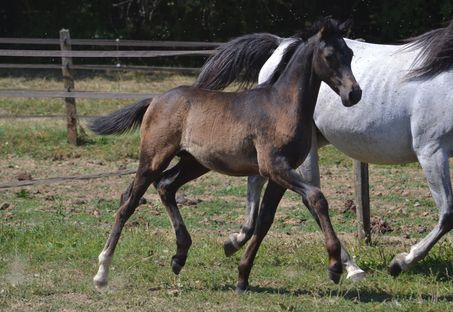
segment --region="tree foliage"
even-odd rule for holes
[[[394,42],[403,38],[416,35],[431,29],[443,26],[452,18],[453,0],[375,0],[350,0],[338,1],[316,0],[234,0],[87,0],[13,0],[0,5],[0,36],[16,37],[57,37],[59,28],[70,28],[72,37],[83,38],[116,38],[162,40],[186,40],[223,41],[242,34],[256,32],[270,32],[285,36],[293,34],[321,16],[329,15],[341,20],[352,18],[354,22],[350,37],[360,37],[372,42]]]

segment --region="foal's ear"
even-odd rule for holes
[[[328,25],[324,25],[319,31],[318,33],[321,40],[325,38],[330,34],[331,30],[331,29]]]
[[[352,18],[349,18],[338,26],[338,28],[342,34],[346,34],[351,30],[353,22]]]

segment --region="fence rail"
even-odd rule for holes
[[[140,99],[153,97],[157,95],[157,93],[147,93],[125,92],[111,92],[89,91],[72,91],[50,90],[31,90],[9,89],[2,89],[0,92],[0,97],[21,97],[44,98],[74,98],[97,99]]]
[[[71,39],[71,45],[101,46],[116,46],[139,47],[164,47],[173,48],[215,48],[222,44],[221,42],[207,42],[185,41],[154,41],[134,40],[112,39]],[[60,39],[46,38],[0,38],[0,44],[10,44],[39,45],[60,45]]]
[[[148,50],[138,51],[126,51],[122,50],[118,51],[103,51],[99,50],[95,51],[68,51],[46,50],[16,50],[0,49],[0,56],[27,57],[56,57],[60,58],[64,57],[79,58],[148,58],[160,57],[179,56],[200,56],[213,54],[215,50],[204,50],[182,51],[174,51],[170,50],[160,51],[152,51]]]
[[[88,180],[101,178],[118,176],[129,175],[134,173],[137,171],[134,169],[130,169],[126,170],[122,170],[114,172],[102,173],[93,174],[77,176],[51,177],[53,178],[32,180],[6,182],[0,183],[0,191],[12,188],[18,187],[22,187],[36,185],[42,185],[57,184],[67,182],[67,181]]]
[[[190,67],[179,67],[157,66],[124,65],[123,64],[113,65],[106,65],[86,64],[81,65],[73,65],[72,68],[74,69],[89,70],[99,70],[106,71],[104,70],[123,71],[162,71],[175,72],[198,73],[200,70],[200,68]],[[0,69],[56,69],[61,70],[61,65],[51,64],[0,64]]]
[[[0,57],[31,58],[61,58],[61,67],[54,64],[0,64],[0,68],[9,69],[17,68],[24,69],[61,69],[64,83],[63,90],[10,90],[6,89],[0,90],[0,97],[24,97],[47,98],[63,98],[66,106],[68,135],[68,141],[72,144],[77,144],[77,111],[75,103],[75,98],[102,99],[122,99],[131,98],[138,99],[154,97],[156,93],[110,92],[88,91],[76,91],[73,70],[78,69],[101,70],[152,70],[150,69],[192,72],[199,70],[192,68],[181,68],[142,66],[88,65],[73,65],[73,58],[146,58],[184,56],[209,56],[215,51],[211,48],[217,47],[220,43],[177,41],[173,42],[167,41],[151,41],[96,39],[71,39],[69,30],[61,29],[59,39],[21,38],[0,38],[1,49],[0,50]],[[59,49],[49,50],[26,49],[21,50],[4,48],[10,44],[17,45],[59,45]],[[116,47],[116,50],[73,50],[72,45],[80,45]],[[138,47],[148,47],[167,48],[167,50],[118,50],[119,46]],[[185,50],[168,50],[168,48],[182,48]]]

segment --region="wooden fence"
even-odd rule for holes
[[[197,72],[198,68],[182,68],[147,66],[99,65],[95,64],[83,65],[73,65],[72,58],[151,58],[173,56],[205,56],[213,53],[213,49],[221,43],[215,42],[156,41],[88,39],[71,39],[68,30],[61,29],[59,39],[15,38],[0,38],[0,45],[41,45],[60,46],[59,50],[30,50],[0,49],[0,57],[20,57],[61,58],[63,65],[47,64],[0,64],[0,68],[7,69],[62,69],[64,84],[64,90],[0,90],[0,97],[29,97],[64,98],[67,110],[68,141],[72,144],[77,144],[77,123],[76,98],[106,99],[117,98],[148,98],[156,95],[152,93],[141,93],[76,91],[72,72],[76,69],[89,70],[162,70],[186,72]],[[354,160],[354,165],[357,212],[358,236],[359,240],[367,243],[371,242],[368,165]],[[116,47],[116,50],[107,51],[103,50],[76,51],[72,50],[72,46],[89,46]],[[69,180],[77,179],[77,177],[59,177],[51,181],[43,180],[39,183],[57,183]],[[119,50],[120,47],[163,48],[167,50]],[[5,188],[9,187],[29,185],[24,182],[0,185]],[[80,178],[91,178],[104,177],[106,174],[101,174]],[[119,174],[128,174],[134,171],[130,171]],[[114,176],[118,173],[110,173]]]
[[[30,50],[0,49],[0,57],[23,57],[32,58],[36,57],[55,58],[61,58],[61,67],[64,85],[63,91],[45,90],[0,90],[0,96],[35,97],[61,97],[65,99],[67,118],[68,142],[77,145],[77,120],[76,97],[97,99],[114,98],[141,98],[150,97],[155,94],[141,93],[88,92],[84,91],[75,91],[75,85],[73,72],[76,68],[83,69],[117,69],[126,70],[133,69],[150,70],[151,68],[146,66],[134,67],[125,67],[110,65],[73,65],[73,58],[149,58],[175,56],[201,56],[210,55],[214,50],[209,50],[219,45],[219,43],[191,42],[144,41],[128,40],[77,39],[71,40],[69,30],[61,29],[59,39],[13,38],[0,38],[0,44],[5,45],[11,44],[42,45],[60,45],[60,50]],[[52,64],[2,64],[1,68],[23,68],[27,69],[38,68],[55,68],[59,66]],[[90,46],[115,47],[118,49],[109,51],[101,50],[72,50],[72,45]],[[168,48],[173,50],[118,50],[123,46],[132,47],[139,47]],[[176,48],[185,50],[174,50]]]

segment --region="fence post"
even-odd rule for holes
[[[76,103],[75,98],[65,98],[66,109],[67,113],[67,121],[68,141],[70,144],[77,145],[77,118]],[[62,56],[62,72],[64,83],[65,91],[71,92],[74,88],[74,80],[72,74],[72,58],[68,57]],[[70,35],[69,30],[65,29],[60,29],[60,47],[62,52],[67,51],[71,51],[71,46]]]
[[[353,159],[354,174],[355,178],[355,194],[357,205],[357,215],[358,237],[360,242],[364,241],[367,245],[371,243],[370,218],[370,209],[369,186],[369,177],[368,164]]]

